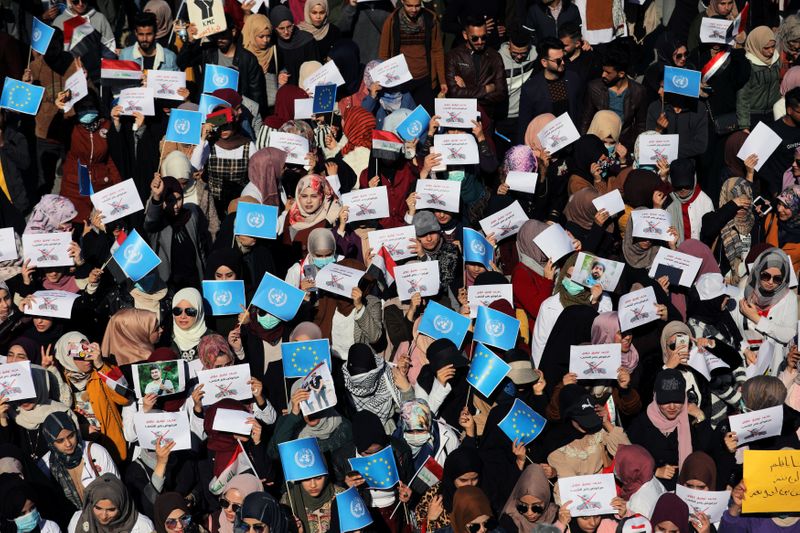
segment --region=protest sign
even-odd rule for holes
[[[165,446],[175,441],[175,446],[171,451],[191,449],[191,434],[188,417],[186,411],[180,410],[176,412],[137,412],[134,416],[134,424],[139,446],[147,450],[154,450],[160,439],[160,446]]]
[[[390,212],[389,207],[388,194],[386,186],[379,186],[356,190],[346,193],[341,196],[342,206],[349,206],[348,222],[355,222],[363,220],[369,220],[382,219],[388,217]]]
[[[251,388],[249,384],[250,376],[249,366],[245,364],[198,371],[197,376],[199,384],[203,385],[205,393],[202,400],[202,406],[211,405],[223,399],[247,400],[252,397]]]
[[[395,280],[397,286],[397,292],[401,301],[405,301],[410,300],[415,293],[420,293],[422,297],[434,296],[439,293],[440,288],[439,261],[427,261],[395,266],[394,272]]]
[[[416,210],[431,209],[455,213],[459,213],[460,203],[461,184],[455,181],[432,179],[419,179],[416,185]]]
[[[559,477],[558,482],[559,494],[562,502],[571,501],[569,508],[570,514],[574,517],[603,515],[616,513],[616,509],[611,505],[611,501],[617,497],[613,474],[588,475],[567,477]]]
[[[315,278],[316,288],[351,299],[353,289],[357,287],[360,280],[366,272],[357,269],[331,263],[319,270]]]
[[[102,218],[104,225],[144,209],[137,189],[133,179],[127,179],[117,184],[102,190],[91,195],[90,199],[95,208],[102,213]]]
[[[621,296],[619,301],[618,310],[621,331],[626,332],[634,328],[658,319],[656,308],[657,302],[653,288],[648,286],[642,289],[636,290]]]
[[[614,380],[621,365],[621,344],[613,343],[609,344],[585,345],[570,346],[570,354],[569,371],[577,375],[578,379],[595,380],[609,379]]]
[[[590,288],[598,284],[602,286],[604,291],[613,291],[616,287],[626,264],[595,256],[584,252],[580,252],[577,257],[570,279],[574,282],[586,287]]]
[[[30,266],[34,266],[38,268],[48,267],[71,266],[74,264],[73,258],[68,255],[68,250],[72,240],[71,232],[56,232],[54,233],[26,233],[22,234],[23,256],[25,261],[30,260]]]
[[[798,500],[800,496],[800,450],[744,450],[743,473],[743,479],[746,491],[742,509],[744,513],[775,513],[796,512],[798,508]]]
[[[528,218],[518,201],[514,201],[511,205],[479,221],[479,224],[485,235],[494,234],[494,239],[498,242],[506,238],[517,234],[522,225],[528,220]]]

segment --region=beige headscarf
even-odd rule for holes
[[[169,34],[172,26],[172,14],[169,4],[164,0],[150,0],[143,9],[144,12],[150,12],[155,14],[157,23],[156,38],[160,39]]]
[[[153,345],[150,341],[150,336],[158,326],[158,320],[155,314],[149,311],[127,308],[119,311],[112,316],[108,323],[101,347],[102,353],[104,357],[114,356],[118,365],[122,365],[144,361],[148,358],[154,349]]]
[[[771,57],[765,57],[762,53],[762,48],[767,45],[770,41],[777,41],[774,33],[768,26],[759,26],[749,33],[745,42],[745,47],[746,55],[751,62],[755,64],[761,64],[767,66],[773,65],[779,58],[779,54],[776,49]]]
[[[528,125],[524,137],[525,144],[534,150],[534,153],[540,153],[543,151],[543,147],[538,137],[539,132],[549,123],[556,119],[555,115],[548,113],[547,113],[536,116]]]
[[[242,32],[243,43],[245,48],[256,56],[263,71],[266,71],[273,57],[274,51],[274,46],[269,46],[266,50],[262,50],[257,47],[255,41],[257,35],[265,30],[272,34],[272,24],[266,16],[261,14],[252,14],[246,18]]]
[[[327,0],[309,0],[305,3],[304,10],[304,20],[297,25],[300,29],[309,33],[313,36],[316,41],[324,39],[327,35],[330,23],[329,22],[329,13],[330,13]],[[321,26],[319,27],[314,26],[310,21],[310,15],[312,8],[317,5],[321,5],[327,14]]]
[[[594,115],[586,134],[593,134],[605,142],[610,137],[618,143],[622,127],[622,123],[619,117],[615,112],[608,110],[600,110]]]
[[[706,16],[709,17],[721,16],[718,10],[717,5],[720,0],[710,0],[709,4],[706,10]],[[725,17],[728,20],[733,20],[738,16],[738,10],[734,2],[731,12]]]

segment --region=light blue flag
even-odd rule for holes
[[[494,260],[494,249],[490,242],[485,237],[475,230],[468,228],[463,228],[464,254],[464,261],[483,264],[488,269],[492,268],[490,263]]]
[[[520,326],[520,322],[516,319],[509,316],[499,311],[483,306],[479,306],[477,310],[477,316],[473,336],[474,341],[479,342],[505,350],[511,349],[515,346]]]
[[[369,488],[385,490],[391,488],[400,481],[394,455],[391,444],[379,452],[375,454],[365,457],[352,458],[348,460],[352,469],[358,472],[365,480]]]
[[[284,321],[290,321],[296,314],[303,300],[305,292],[268,273],[265,273],[253,298],[251,304],[263,310]]]
[[[77,163],[79,182],[79,194],[85,196],[90,196],[94,194],[94,192],[89,171],[88,166],[81,163],[80,159],[78,159]]]
[[[321,362],[326,362],[329,368],[333,368],[331,359],[329,342],[327,338],[317,340],[292,342],[282,342],[281,349],[284,377],[287,378],[303,378]]]
[[[242,202],[238,204],[234,225],[234,234],[267,239],[275,239],[277,235],[277,224],[278,210],[276,206],[247,203]]]
[[[315,114],[320,114],[333,112],[336,102],[336,96],[337,88],[336,84],[317,85],[314,89],[314,96],[312,104],[312,112]]]
[[[6,77],[0,99],[0,107],[25,114],[36,115],[38,111],[45,89],[41,87],[19,81],[9,77]]]
[[[374,523],[368,508],[360,496],[356,487],[352,487],[347,490],[336,495],[336,504],[338,512],[339,524],[339,529],[343,533],[360,530]]]
[[[211,314],[215,316],[226,315],[235,315],[240,313],[246,302],[244,284],[243,280],[233,280],[229,281],[202,281],[202,288],[203,296],[208,305],[211,310]]]
[[[46,53],[55,30],[51,27],[34,16],[33,20],[31,38],[31,48],[38,53],[43,55]]]
[[[198,106],[198,111],[205,117],[213,112],[214,108],[221,106],[229,108],[231,107],[226,100],[208,94],[201,94]]]
[[[668,92],[695,98],[699,97],[701,81],[701,72],[682,68],[666,66],[664,73],[664,84],[663,89],[665,93]]]
[[[128,277],[135,282],[140,280],[161,263],[161,259],[158,256],[136,230],[133,230],[126,239],[113,254],[113,258]]]
[[[205,116],[201,112],[188,110],[176,109],[172,109],[170,112],[169,122],[166,134],[166,141],[195,145],[201,144],[201,131]]]
[[[396,129],[396,133],[405,141],[411,141],[419,138],[427,131],[431,118],[423,106],[418,105],[416,109],[399,124]]]
[[[512,368],[504,361],[485,346],[478,342],[475,349],[467,378],[467,382],[479,392],[483,395],[488,398]]]
[[[525,403],[516,398],[510,411],[501,421],[498,426],[512,441],[517,440],[526,445],[533,441],[543,430],[546,424],[546,420]]]
[[[287,481],[299,481],[319,476],[326,475],[328,472],[316,438],[314,437],[309,437],[281,443],[277,444],[285,479]]]
[[[239,72],[231,68],[207,63],[204,67],[204,74],[203,93],[211,93],[218,89],[223,89],[228,88],[237,91],[238,87]]]
[[[423,334],[435,339],[445,338],[451,340],[457,347],[461,347],[462,344],[471,322],[469,318],[454,311],[433,301],[430,301],[421,319],[418,331]]]

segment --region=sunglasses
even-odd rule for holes
[[[539,504],[527,504],[519,501],[516,505],[516,509],[519,514],[524,514],[530,511],[530,512],[538,514],[542,514],[545,510],[543,506]]]
[[[672,56],[676,59],[683,59],[687,57],[689,55],[686,53],[676,53]]]
[[[800,166],[800,159],[795,159],[794,162],[795,165]]]
[[[494,518],[490,518],[483,522],[479,523],[466,524],[466,528],[469,533],[477,533],[482,530],[490,531],[497,528],[497,522]]]
[[[470,36],[470,41],[473,42],[485,42],[487,39],[485,35],[484,36],[472,35],[474,36]]]
[[[169,518],[165,520],[165,524],[166,528],[171,529],[175,529],[179,523],[179,521],[184,528],[188,527],[191,523],[192,519],[190,515],[185,514],[178,518]]]
[[[763,282],[767,282],[771,281],[777,284],[781,284],[784,278],[782,274],[772,275],[765,271],[760,273],[760,280]]]
[[[238,513],[241,508],[241,504],[233,503],[229,501],[224,497],[220,497],[218,501],[222,509],[226,509],[230,508],[234,513]]]
[[[238,525],[236,529],[238,533],[247,533],[251,531],[255,533],[264,533],[268,529],[267,525],[262,523],[254,524],[243,524],[239,526]]]
[[[198,313],[197,309],[190,307],[186,308],[174,307],[172,311],[173,316],[178,317],[182,315],[185,312],[186,315],[190,317],[196,317]]]

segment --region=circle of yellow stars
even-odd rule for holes
[[[304,344],[294,349],[291,355],[291,359],[292,367],[299,372],[306,374],[312,370],[321,360],[321,356],[318,351],[314,346],[311,346]],[[307,356],[306,352],[310,352],[313,357],[313,362],[307,367],[301,367],[297,362],[298,354],[304,361]]]
[[[531,436],[536,434],[539,429],[540,421],[536,418],[535,413],[528,409],[517,407],[515,407],[510,414],[510,425],[515,437],[524,440]],[[521,424],[520,422],[524,421],[525,417],[529,420],[531,424]],[[529,428],[529,431],[523,431],[520,426]]]
[[[475,357],[470,367],[469,377],[473,381],[479,386],[480,386],[481,379],[491,375],[495,362],[495,358],[485,351],[483,349],[476,352]],[[479,359],[483,359],[488,362],[477,364]],[[476,374],[474,370],[481,372],[481,375]]]
[[[387,486],[391,483],[393,477],[392,472],[392,467],[388,460],[383,457],[378,457],[369,460],[364,468],[364,476],[371,485],[379,488]],[[379,466],[382,464],[387,476],[382,481],[375,477],[369,473],[370,467],[377,466],[376,470],[380,471],[383,469]]]
[[[31,89],[22,84],[13,84],[9,90],[7,104],[15,108],[22,109],[32,102],[33,95]],[[25,97],[18,100],[15,96],[18,90],[25,93]]]

